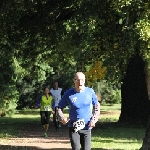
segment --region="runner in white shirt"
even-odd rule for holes
[[[58,87],[58,83],[56,80],[53,85],[53,88],[50,89],[50,93],[52,94],[53,99],[52,108],[53,106],[53,111],[55,111],[55,113],[53,115],[53,121],[55,126],[55,130],[58,131],[60,126],[58,119],[57,121],[56,112],[56,107],[57,107],[60,100],[63,94],[63,92],[62,88],[60,88]]]

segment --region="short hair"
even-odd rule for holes
[[[56,80],[52,82],[54,83],[52,84],[57,83],[59,82]]]
[[[84,76],[86,75],[82,72],[76,72],[74,75],[74,80],[78,73],[79,74],[83,74]]]

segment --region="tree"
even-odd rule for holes
[[[125,0],[120,1],[118,0],[109,1],[101,0],[80,0],[72,2],[73,1],[50,1],[38,0],[34,1],[30,0],[24,1],[20,1],[16,0],[11,2],[4,0],[0,2],[1,12],[1,36],[2,40],[1,47],[4,51],[5,55],[2,55],[2,62],[7,70],[5,74],[9,75],[11,79],[7,84],[2,83],[2,85],[6,85],[5,90],[11,84],[12,89],[16,89],[14,93],[18,96],[17,92],[20,92],[19,96],[23,94],[29,95],[30,92],[35,96],[33,86],[35,90],[38,84],[40,89],[45,83],[46,79],[54,77],[50,72],[56,72],[58,69],[62,71],[65,70],[64,64],[69,68],[74,67],[78,61],[82,59],[85,65],[98,60],[102,61],[103,65],[107,67],[107,72],[105,79],[114,84],[122,81],[126,72],[127,66],[130,59],[131,58],[136,55],[136,47],[138,47],[140,56],[144,58],[146,51],[148,41],[150,37],[149,32],[149,5],[148,0],[141,1]],[[52,66],[57,66],[55,70]],[[19,68],[19,73],[15,69]],[[74,69],[69,70],[74,73]],[[3,78],[4,73],[0,74]],[[5,75],[5,80],[8,79]],[[4,100],[2,97],[2,104]]]
[[[41,89],[45,84],[46,79],[51,76],[51,72],[56,72],[56,70],[53,70],[53,64],[57,64],[58,60],[64,56],[63,52],[57,48],[62,44],[64,40],[59,40],[66,38],[62,31],[64,30],[63,21],[68,19],[74,12],[79,3],[75,3],[73,6],[71,2],[63,2],[59,0],[55,1],[51,1],[37,0],[38,1],[26,0],[28,1],[20,0],[10,1],[2,0],[0,3],[1,12],[0,19],[1,20],[0,27],[0,36],[2,40],[0,44],[1,52],[1,61],[0,66],[3,71],[0,75],[1,79],[1,84],[0,93],[1,97],[0,102],[1,106],[0,107],[2,110],[6,110],[6,108],[11,112],[16,107],[17,103],[24,107],[30,105],[34,105],[35,101],[32,100],[36,98],[36,94],[38,93],[38,89]],[[68,65],[71,63],[66,61],[63,62]],[[19,98],[21,101],[17,102]]]
[[[148,117],[150,113],[150,102],[148,96],[147,88],[146,83],[146,74],[144,68],[145,70],[145,63],[141,57],[138,54],[132,58],[129,63],[126,73],[125,77],[124,77],[121,89],[122,95],[122,101],[121,114],[119,120],[119,122],[124,122],[140,124],[146,124],[147,122]]]
[[[88,65],[89,62],[99,59],[103,62],[103,65],[107,67],[107,73],[105,79],[106,79],[113,84],[120,82],[123,82],[123,86],[130,81],[126,81],[128,69],[126,69],[131,67],[128,67],[130,60],[138,55],[144,60],[147,53],[147,45],[150,38],[149,31],[150,27],[149,16],[149,5],[148,1],[142,1],[138,0],[134,1],[133,0],[123,1],[116,0],[112,1],[102,1],[84,1],[80,7],[80,9],[75,12],[76,16],[69,22],[67,24],[72,30],[69,32],[75,32],[78,37],[79,47],[83,50],[80,61],[84,60],[84,65]],[[124,96],[128,95],[127,90],[123,90],[122,104],[122,112],[120,117],[120,121],[123,122],[138,123],[147,120],[149,111],[149,104],[146,87],[144,75],[144,66],[142,60],[139,61],[135,58],[137,64],[140,64],[140,71],[142,75],[141,78],[142,83],[143,87],[142,92],[138,93],[142,99],[136,101],[136,96],[134,97],[133,106],[129,101],[127,108],[131,108],[130,114],[136,113],[135,115],[131,115],[131,117],[124,117],[128,115],[128,110],[123,108],[123,107],[127,107],[123,103],[127,100]],[[131,80],[133,85],[136,89],[140,86]],[[138,105],[135,105],[134,101],[138,102],[141,106],[141,109],[139,109]],[[130,93],[136,95],[136,93],[132,87],[132,91]],[[136,115],[140,117],[137,120],[135,117]],[[79,42],[80,39],[83,42]],[[121,115],[125,113],[127,115]],[[141,118],[139,115],[141,113]],[[143,113],[144,117],[142,117]],[[134,112],[132,111],[137,110]],[[98,4],[101,3],[101,5]]]

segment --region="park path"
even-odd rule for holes
[[[58,132],[57,133],[54,129],[54,126],[52,121],[50,121],[50,127],[48,132],[48,136],[46,139],[43,135],[44,132],[42,127],[40,126],[40,122],[39,120],[39,125],[36,121],[34,124],[34,122],[30,124],[30,123],[24,125],[18,129],[19,131],[19,135],[15,138],[1,139],[0,142],[0,150],[71,150],[71,148],[68,135],[68,129],[67,125],[62,125],[62,126]],[[106,112],[108,113],[101,113],[101,116],[108,115],[113,115],[116,113],[110,113]],[[119,113],[118,111],[117,113]]]
[[[51,128],[49,129],[48,136],[47,138],[43,137],[43,132],[44,134],[42,127],[39,126],[39,124],[35,124],[35,126],[29,124],[22,128],[19,132],[19,134],[17,138],[10,138],[6,140],[6,139],[0,141],[0,150],[71,150],[70,144],[69,142],[67,126],[62,125],[60,131],[55,132],[52,122],[50,122]]]

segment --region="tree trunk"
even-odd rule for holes
[[[142,58],[138,55],[137,55],[133,58],[132,58],[128,65],[126,74],[124,78],[123,83],[121,87],[122,101],[121,112],[119,120],[120,123],[124,123],[143,124],[147,123],[150,110],[150,103],[149,101],[147,88],[146,81],[145,67],[145,63]]]
[[[144,140],[143,138],[143,143],[141,149],[142,150],[149,150],[150,148],[150,117],[149,115],[148,124],[146,130]],[[147,61],[146,69],[147,75],[147,86],[149,99],[150,101],[150,59],[148,60]]]

